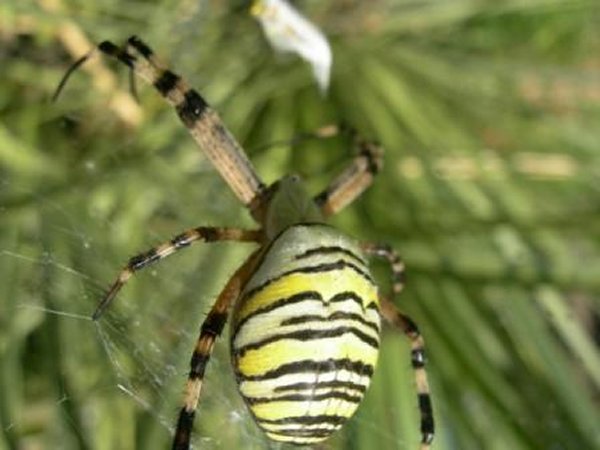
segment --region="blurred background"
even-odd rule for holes
[[[135,276],[98,324],[88,318],[94,306],[128,258],[194,225],[252,226],[251,220],[193,143],[171,109],[150,89],[138,82],[139,103],[130,94],[127,71],[104,58],[94,57],[72,76],[56,104],[49,99],[67,68],[102,39],[123,42],[130,34],[138,34],[206,96],[242,143],[267,183],[292,170],[310,178],[310,188],[318,192],[352,155],[345,139],[293,141],[293,137],[323,125],[344,122],[384,144],[385,169],[368,192],[331,221],[358,239],[391,242],[407,264],[407,288],[395,302],[419,324],[426,341],[437,432],[433,449],[600,449],[600,121],[600,3],[596,0],[375,0],[297,1],[293,3],[329,37],[334,56],[330,91],[321,96],[308,65],[296,56],[276,54],[243,1],[175,0],[138,1],[4,0],[0,6],[0,449],[102,449],[167,448],[198,327],[223,283],[252,248],[249,244],[220,244],[192,247]],[[406,338],[386,328],[378,368],[367,397],[352,421],[319,449],[416,449],[419,438],[418,412]],[[209,367],[195,428],[195,449],[285,449],[267,441],[253,423],[237,393],[229,361],[227,336],[222,336]],[[374,265],[384,290],[389,285],[386,265]]]

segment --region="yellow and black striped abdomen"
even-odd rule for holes
[[[377,360],[380,326],[377,291],[358,246],[354,241],[326,225],[306,224],[289,227],[271,244],[257,270],[244,289],[233,316],[231,343],[232,357],[240,391],[260,427],[274,440],[305,444],[321,441],[342,425],[356,410],[368,386]]]

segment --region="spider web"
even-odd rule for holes
[[[152,267],[132,279],[107,313],[97,322],[90,321],[90,313],[128,256],[123,255],[120,261],[113,258],[100,261],[106,254],[104,245],[96,239],[98,228],[110,229],[114,225],[107,222],[87,230],[68,208],[58,202],[41,200],[41,209],[47,210],[56,221],[50,226],[51,232],[62,236],[62,243],[75,248],[85,258],[95,258],[102,268],[102,278],[90,275],[88,271],[79,269],[51,245],[41,255],[21,247],[0,249],[3,263],[33,274],[31,290],[46,289],[45,301],[41,298],[26,298],[16,303],[16,309],[40,321],[48,317],[62,331],[81,340],[81,347],[92,348],[96,358],[94,372],[100,372],[88,395],[121,396],[134,405],[137,414],[150,417],[151,427],[163,429],[162,434],[167,435],[172,431],[191,353],[201,323],[218,288],[215,283],[225,278],[215,275],[217,267],[231,250],[219,245],[217,249],[198,249],[200,254],[176,255],[174,259]],[[232,394],[233,377],[219,375],[227,372],[226,341],[224,335],[210,364],[206,384],[228,385],[227,394],[221,388],[204,390],[203,400],[228,412],[211,420],[224,430],[247,422],[241,402]],[[217,434],[208,432],[205,438],[201,434],[195,443],[196,448],[223,448]],[[79,370],[78,352],[61,345],[59,352],[73,363],[72,370]],[[189,276],[212,288],[203,292],[192,292],[184,286]],[[146,246],[133,251],[141,251],[169,237],[159,237],[157,232],[150,232]],[[63,389],[55,403],[70,401],[70,395]],[[248,442],[261,442],[247,433]],[[211,264],[197,262],[211,258]],[[182,230],[174,227],[173,234]]]
[[[52,407],[59,408],[70,405],[80,410],[69,410],[67,424],[88,441],[90,431],[110,422],[111,408],[119,405],[136,419],[123,422],[122,426],[136,427],[136,444],[140,449],[155,446],[158,441],[168,445],[178,412],[191,354],[202,322],[221,287],[253,247],[246,245],[224,244],[198,245],[170,257],[138,273],[122,290],[106,313],[95,323],[89,318],[94,307],[128,258],[157,244],[191,226],[205,224],[235,224],[241,221],[228,210],[237,208],[234,202],[211,203],[199,217],[218,217],[205,221],[199,220],[184,198],[170,195],[175,210],[184,211],[180,216],[153,220],[152,225],[139,230],[141,243],[125,248],[118,244],[118,219],[98,220],[99,214],[92,208],[82,212],[78,201],[37,198],[44,225],[41,232],[1,244],[0,253],[3,267],[14,267],[19,274],[15,289],[31,295],[19,295],[15,303],[15,319],[29,320],[32,334],[49,322],[53,330],[53,357],[60,361],[58,378],[62,384],[55,395]],[[253,422],[237,390],[228,355],[228,326],[218,341],[208,366],[193,435],[194,448],[211,449],[233,448],[258,449],[281,449],[294,447],[270,442]],[[352,425],[368,428],[390,444],[390,448],[403,448],[396,435],[362,413],[360,408]],[[318,449],[338,448],[342,437],[336,436]],[[217,181],[211,180],[202,187],[207,192],[214,192]],[[16,428],[27,426],[16,422]],[[75,420],[79,413],[84,419]]]

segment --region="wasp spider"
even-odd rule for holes
[[[358,152],[349,166],[336,177],[324,191],[313,197],[308,194],[302,181],[297,176],[286,176],[269,186],[265,186],[240,146],[205,100],[180,77],[160,63],[150,48],[136,37],[131,37],[122,48],[106,41],[97,46],[100,51],[130,67],[137,75],[149,83],[176,109],[178,116],[226,182],[260,226],[255,230],[221,227],[197,227],[184,232],[158,246],[131,258],[119,274],[93,315],[96,320],[135,272],[197,242],[238,241],[257,243],[257,248],[235,272],[217,298],[203,324],[191,358],[189,373],[172,445],[173,449],[189,449],[194,416],[199,401],[204,374],[216,339],[221,333],[229,316],[233,319],[230,345],[233,367],[240,392],[257,424],[272,440],[297,444],[312,444],[326,439],[353,415],[368,387],[377,360],[382,318],[403,331],[411,341],[411,359],[417,385],[422,437],[421,450],[429,449],[433,437],[433,416],[425,370],[424,342],[415,323],[396,309],[390,299],[380,294],[369,270],[366,257],[381,257],[388,261],[393,277],[392,294],[400,293],[403,285],[403,265],[395,251],[386,245],[360,243],[325,223],[326,217],[338,212],[360,195],[370,184],[381,166],[381,150],[373,143],[354,137]],[[57,93],[61,90],[70,74],[89,57],[90,53],[73,65],[60,83]]]

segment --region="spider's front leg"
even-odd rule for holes
[[[195,412],[199,401],[202,384],[206,367],[213,350],[215,340],[221,333],[227,320],[230,308],[239,295],[242,289],[256,268],[262,248],[254,252],[229,280],[212,307],[202,326],[190,363],[190,370],[184,393],[183,405],[180,411],[172,446],[172,450],[189,450],[190,440]]]
[[[108,41],[101,42],[97,48],[105,54],[116,59],[131,68],[137,75],[155,88],[175,109],[180,119],[208,158],[235,194],[245,206],[252,208],[252,202],[261,197],[265,187],[241,146],[227,128],[215,110],[210,107],[206,100],[181,77],[160,62],[150,47],[137,37],[133,36],[128,39],[123,49]]]
[[[118,46],[108,41],[103,41],[93,50],[74,63],[61,80],[53,97],[55,101],[73,72],[93,55],[97,50],[127,66],[138,76],[156,89],[175,109],[180,119],[196,142],[241,202],[252,211],[255,205],[260,202],[266,188],[241,146],[227,128],[216,111],[211,108],[205,99],[182,78],[159,61],[150,47],[137,37],[131,36],[123,47]]]
[[[341,135],[348,135],[352,141],[352,149],[355,155],[350,164],[340,173],[335,177],[323,191],[316,195],[313,199],[323,215],[327,217],[335,214],[351,203],[365,191],[371,184],[376,174],[381,170],[383,163],[383,149],[378,143],[368,140],[361,136],[355,128],[342,124],[330,124],[309,132],[300,133],[290,140],[268,143],[264,148],[279,144],[293,144],[310,139],[326,139]]]
[[[134,273],[196,242],[236,241],[239,242],[260,242],[262,238],[262,232],[259,230],[245,230],[236,228],[216,227],[197,227],[186,231],[163,243],[147,251],[130,258],[127,264],[121,271],[111,286],[106,294],[99,303],[92,317],[93,320],[97,320]]]
[[[434,436],[434,420],[429,387],[425,367],[426,361],[424,340],[416,324],[411,318],[399,311],[395,304],[385,296],[380,295],[380,313],[387,322],[404,333],[410,341],[411,347],[411,362],[414,372],[418,397],[418,403],[420,415],[421,443],[420,450],[429,450]],[[403,290],[404,282],[404,265],[399,256],[390,246],[378,244],[364,244],[363,249],[368,255],[383,258],[388,262],[392,273],[392,294],[398,294]]]
[[[352,135],[353,141],[353,146],[358,150],[356,155],[348,167],[339,174],[329,185],[326,189],[313,198],[325,216],[330,216],[338,212],[352,202],[364,192],[371,184],[375,175],[381,170],[382,164],[383,149],[377,143],[365,139],[357,134],[353,128],[349,130],[337,127],[336,132],[342,132],[347,131]]]

